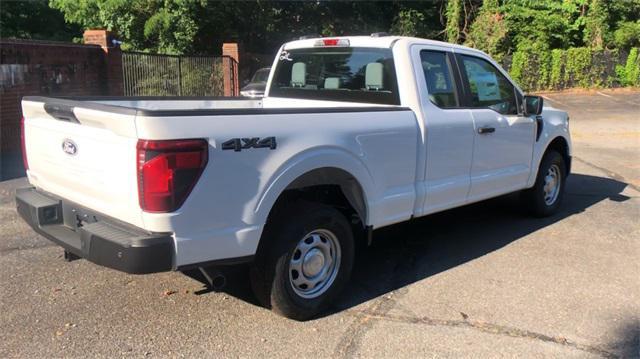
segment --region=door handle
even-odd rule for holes
[[[478,133],[481,134],[487,134],[495,132],[495,128],[493,127],[482,127],[478,129]]]

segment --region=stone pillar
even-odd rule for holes
[[[239,53],[238,43],[223,43],[222,50],[223,60],[222,58],[223,68],[224,96],[239,96],[239,90],[240,92],[238,75]]]
[[[101,46],[105,56],[107,87],[107,93],[104,95],[120,96],[124,95],[123,69],[122,66],[122,52],[119,46],[113,43],[114,37],[110,31],[104,30],[85,30],[83,37],[85,44],[93,44]]]

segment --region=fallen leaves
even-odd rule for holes
[[[177,291],[173,290],[166,290],[163,292],[163,296],[166,297],[177,293]]]

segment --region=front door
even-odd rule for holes
[[[471,168],[471,187],[468,198],[469,203],[475,201],[514,191],[525,187],[530,174],[536,126],[534,118],[522,116],[521,105],[522,97],[517,89],[505,75],[486,59],[468,55],[458,55],[457,57],[467,94],[467,100],[473,118],[475,133],[473,153],[473,162]]]

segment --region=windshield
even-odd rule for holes
[[[257,70],[253,77],[251,81],[251,83],[253,83],[266,82],[268,78],[270,70],[271,69],[268,68],[264,69]]]
[[[331,48],[315,48],[288,50],[280,52],[270,90],[270,96],[320,100],[344,101],[400,105],[392,53],[390,49],[365,48],[333,47]]]

